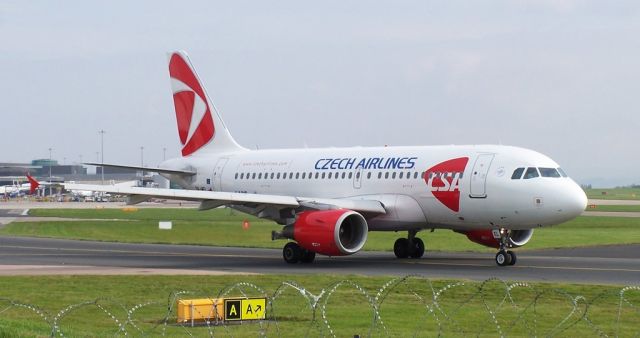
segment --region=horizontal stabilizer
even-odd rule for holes
[[[195,171],[160,168],[149,167],[135,166],[124,165],[112,164],[104,164],[92,162],[87,162],[82,164],[95,166],[116,168],[138,170],[143,171],[154,172],[184,176],[192,176],[196,174]]]

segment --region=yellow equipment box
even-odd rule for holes
[[[224,320],[224,310],[223,299],[183,299],[177,301],[177,323],[183,323],[193,321],[209,321]]]
[[[207,321],[211,322],[216,321],[225,321],[264,320],[266,317],[266,298],[262,297],[254,297],[250,298],[190,299],[181,299],[177,300],[177,322],[179,323]]]

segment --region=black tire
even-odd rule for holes
[[[510,257],[510,260],[509,265],[515,265],[517,261],[517,258],[515,252],[511,251],[507,251],[507,253]]]
[[[316,254],[315,252],[304,249],[303,248],[300,262],[303,263],[311,263],[314,261]]]
[[[293,242],[289,242],[284,246],[283,251],[283,257],[285,261],[286,262],[290,264],[295,264],[299,262],[301,258],[302,254],[302,250],[298,244]]]
[[[425,246],[423,241],[419,238],[418,239],[417,237],[413,239],[413,244],[410,249],[411,249],[409,254],[411,258],[421,258],[424,254],[425,250]]]
[[[395,254],[397,258],[407,258],[409,255],[409,240],[406,238],[400,238],[395,241],[394,246],[394,254]]]
[[[495,259],[498,266],[506,266],[510,264],[511,260],[511,255],[509,255],[506,251],[502,250],[500,250],[496,255]]]

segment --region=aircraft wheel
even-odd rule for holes
[[[410,249],[410,257],[413,258],[421,258],[424,254],[425,250],[425,246],[423,241],[419,238],[417,238],[417,237],[413,239],[413,244]]]
[[[498,266],[506,266],[510,264],[511,262],[511,255],[509,255],[506,251],[502,250],[500,250],[496,255],[495,259]]]
[[[507,251],[507,253],[510,257],[510,261],[509,265],[515,265],[517,260],[517,258],[515,252],[511,251]]]
[[[406,238],[400,238],[395,241],[394,246],[394,254],[395,254],[397,258],[407,258],[409,255],[409,240]]]
[[[302,250],[298,244],[293,242],[289,242],[284,246],[283,251],[283,257],[285,261],[286,262],[290,264],[295,264],[299,262],[302,257]]]
[[[311,263],[314,261],[316,254],[315,252],[308,250],[304,249],[303,248],[301,257],[300,262],[305,263]]]

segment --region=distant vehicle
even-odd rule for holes
[[[272,239],[292,239],[283,247],[283,258],[287,263],[312,262],[316,253],[331,256],[352,255],[363,248],[369,231],[407,231],[407,237],[396,240],[393,251],[398,258],[421,258],[425,250],[424,242],[416,236],[419,231],[427,229],[449,229],[464,234],[472,241],[498,249],[495,260],[499,266],[514,265],[517,257],[510,249],[525,245],[532,237],[534,228],[562,223],[577,217],[586,207],[587,199],[582,189],[550,158],[532,150],[500,145],[370,147],[303,149],[249,150],[237,144],[208,96],[185,52],[175,52],[170,55],[169,67],[179,138],[182,145],[182,157],[168,160],[153,168],[110,164],[105,166],[154,171],[179,184],[184,189],[169,189],[71,184],[65,184],[67,189],[89,190],[128,195],[130,204],[142,202],[153,197],[201,201],[200,209],[205,210],[224,205],[282,224],[282,232],[272,233]],[[313,129],[313,120],[320,116],[300,116],[300,128]],[[366,128],[366,119],[362,124],[351,128]]]

